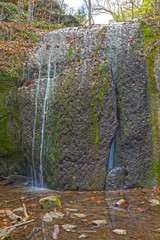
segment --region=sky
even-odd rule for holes
[[[109,20],[113,19],[112,18],[111,15],[105,14],[101,14],[99,15],[94,18],[95,24],[105,24],[109,22]],[[83,2],[83,0],[65,0],[65,3],[70,7],[74,7],[72,8],[77,9],[82,6]]]

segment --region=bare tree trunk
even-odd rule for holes
[[[134,7],[133,0],[131,0],[132,8],[132,19],[134,19]]]
[[[62,0],[60,9],[60,13],[58,18],[57,27],[60,22],[60,20],[62,13],[62,9],[64,2],[64,0]]]
[[[19,0],[17,4],[18,12],[18,21],[22,20],[21,19],[21,14],[23,10],[24,5],[24,1],[23,0]]]
[[[51,7],[50,11],[49,22],[51,21],[51,13],[53,9],[53,3],[51,3]]]
[[[88,15],[89,25],[93,24],[92,23],[92,9],[91,0],[88,0]]]
[[[29,24],[30,22],[33,18],[33,11],[34,5],[32,0],[29,0],[28,8],[28,12],[27,21]]]

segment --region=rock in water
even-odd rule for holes
[[[6,214],[8,218],[12,221],[22,221],[22,217],[15,214],[10,210],[6,210]]]
[[[24,212],[23,207],[19,207],[19,208],[13,210],[14,213],[19,212],[23,212],[23,210]]]
[[[150,202],[152,206],[160,205],[160,201],[156,199],[150,199]]]
[[[64,210],[71,212],[77,212],[79,210],[75,209],[67,208]]]
[[[105,220],[96,220],[92,221],[92,224],[95,226],[99,227],[107,224],[107,221]]]
[[[59,226],[57,225],[55,225],[54,228],[54,233],[53,231],[52,236],[53,240],[59,239],[58,238],[58,236],[60,232]]]
[[[51,218],[59,219],[63,219],[64,215],[63,213],[59,212],[50,212],[49,214],[53,217]]]
[[[87,215],[80,213],[75,213],[71,215],[71,217],[76,218],[85,218]]]
[[[51,220],[53,220],[51,215],[48,213],[46,213],[43,218],[43,221],[48,223],[51,222],[53,221]]]
[[[83,234],[79,236],[79,239],[83,239],[88,238],[88,235],[87,234]]]
[[[123,229],[115,229],[113,230],[112,231],[112,232],[118,235],[127,235],[127,231]]]
[[[63,227],[62,228],[67,231],[68,229],[68,231],[73,229],[77,227],[76,225],[66,224],[61,226]]]
[[[51,209],[55,207],[61,207],[61,203],[59,199],[60,198],[58,198],[55,196],[48,196],[50,197],[46,197],[39,200],[39,202],[42,208],[45,209]]]

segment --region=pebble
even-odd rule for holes
[[[79,213],[75,213],[71,215],[71,217],[76,218],[85,218],[87,216],[85,214]]]
[[[19,208],[13,210],[14,213],[19,212],[23,212],[23,210],[24,212],[23,207],[19,207]]]
[[[79,211],[76,209],[66,208],[65,210],[68,211],[75,212]]]
[[[53,221],[51,220],[53,220],[51,215],[48,213],[46,213],[43,218],[43,221],[48,223],[51,222]]]
[[[112,232],[118,235],[126,235],[127,233],[127,231],[123,229],[116,229],[112,230]]]
[[[88,238],[88,235],[87,234],[83,234],[79,236],[79,239],[83,239]]]
[[[65,230],[71,230],[77,227],[78,226],[67,224],[63,225],[62,224],[62,228]]]
[[[63,219],[64,215],[63,213],[59,212],[50,212],[49,214],[52,218],[59,219]]]
[[[155,206],[160,204],[159,200],[154,199],[150,199],[150,202],[152,206]]]
[[[99,227],[100,226],[106,225],[107,223],[107,221],[105,220],[95,220],[91,222],[93,223],[92,224]]]

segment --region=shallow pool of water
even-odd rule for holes
[[[35,189],[18,185],[9,185],[7,186],[0,186],[0,210],[8,209],[13,210],[22,206],[22,202],[21,198],[23,197],[30,220],[34,218],[34,222],[18,228],[13,233],[13,239],[19,239],[17,240],[27,239],[46,240],[53,239],[51,235],[54,229],[54,225],[58,225],[60,229],[60,233],[58,239],[63,240],[77,240],[84,233],[88,239],[97,240],[114,240],[123,239],[152,240],[160,239],[160,233],[154,231],[160,228],[160,205],[154,206],[149,202],[152,199],[160,200],[159,193],[159,188],[151,189],[138,189],[122,191],[98,192],[87,192],[55,191],[44,189]],[[58,209],[45,210],[40,208],[39,199],[46,196],[54,195],[59,197],[61,201],[62,207]],[[57,211],[64,214],[64,219],[55,219],[50,223],[43,222],[43,217],[46,213],[53,211]],[[0,214],[0,228],[11,225],[10,220],[6,217],[5,212]],[[106,220],[107,224],[102,226],[96,227],[91,224],[95,220]],[[67,209],[77,209],[77,213],[82,213],[86,215],[84,218],[72,217],[73,212]],[[63,230],[62,225],[65,224],[77,225],[75,229],[69,231]],[[123,229],[127,231],[127,235],[118,235],[112,232],[115,229]],[[115,203],[121,199],[125,199],[125,203],[118,207],[115,207]],[[17,214],[23,216],[23,212]],[[32,231],[38,228],[38,232]]]

